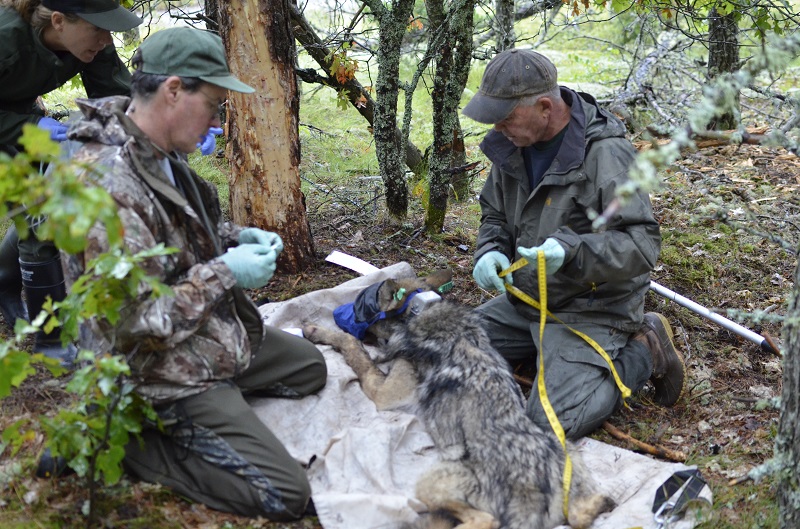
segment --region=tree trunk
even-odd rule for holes
[[[414,4],[414,0],[393,0],[389,11],[380,0],[367,0],[366,2],[379,20],[379,30],[378,73],[375,86],[376,94],[375,120],[373,130],[378,161],[386,192],[386,204],[390,218],[397,220],[406,219],[408,207],[408,191],[405,178],[404,161],[405,157],[402,150],[403,141],[396,135],[398,100],[400,85],[400,75],[399,68],[401,53],[401,45]]]
[[[514,4],[514,0],[496,0],[495,7],[495,17],[494,32],[496,39],[496,46],[498,52],[513,48],[516,38],[514,28],[515,17]]]
[[[445,16],[442,0],[428,0],[428,11],[432,32],[442,35],[436,40],[440,43],[435,52],[436,58],[432,98],[433,143],[429,163],[429,196],[425,223],[428,233],[440,233],[443,227],[449,194],[452,187],[453,173],[452,168],[465,166],[466,157],[458,115],[458,106],[468,77],[472,47],[473,13],[474,3],[470,1],[452,3],[450,12]],[[466,194],[462,185],[461,193]]]
[[[719,14],[716,9],[712,9],[709,15],[709,45],[708,78],[713,79],[722,74],[736,71],[739,66],[738,26],[736,19],[736,12],[732,12],[726,15]],[[718,116],[714,122],[708,124],[708,129],[721,130],[728,130],[738,127],[738,97],[737,99],[736,111]]]
[[[256,0],[243,0],[239,2],[220,2],[219,10],[220,33],[225,43],[230,68],[240,79],[256,89],[254,94],[229,93],[227,129],[227,153],[231,166],[230,197],[232,220],[238,224],[258,227],[279,233],[284,242],[284,249],[278,262],[279,271],[297,272],[312,264],[315,256],[309,223],[307,219],[299,174],[300,148],[298,124],[299,97],[294,68],[296,53],[290,26],[290,12],[287,0],[263,2]]]
[[[800,471],[800,264],[795,270],[795,285],[787,310],[787,316],[784,324],[783,333],[784,352],[783,363],[781,407],[779,427],[775,445],[775,457],[781,467],[776,474],[778,481],[778,498],[780,525],[781,529],[792,529],[800,527]]]

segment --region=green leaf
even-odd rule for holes
[[[29,376],[34,374],[35,370],[31,365],[31,358],[28,353],[14,349],[8,349],[4,353],[0,353],[0,399],[9,395],[12,387],[17,387]]]
[[[118,261],[114,266],[112,270],[109,272],[109,276],[118,279],[122,279],[126,277],[130,272],[133,268],[133,263],[122,261]]]
[[[23,126],[23,133],[18,142],[24,147],[26,152],[35,159],[45,161],[59,157],[60,149],[59,143],[51,140],[49,131],[41,128],[33,124],[28,123]]]
[[[122,461],[125,455],[124,447],[116,444],[98,455],[96,463],[98,472],[102,472],[105,484],[111,485],[116,484],[120,479],[123,472]]]

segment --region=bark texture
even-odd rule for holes
[[[783,365],[781,407],[778,435],[775,446],[776,461],[781,468],[777,471],[778,483],[778,498],[780,525],[781,529],[792,529],[800,527],[800,286],[800,265],[795,270],[795,286],[787,310],[787,317],[783,331],[784,354]]]
[[[378,71],[375,88],[376,94],[375,120],[373,129],[378,161],[386,192],[386,203],[389,216],[396,221],[406,219],[408,208],[408,190],[405,178],[403,140],[396,135],[397,124],[398,100],[400,85],[400,75],[399,68],[401,52],[400,48],[414,4],[414,0],[393,0],[388,10],[380,0],[368,0],[367,3],[379,20],[379,34]]]
[[[225,44],[232,73],[257,90],[252,94],[230,92],[227,119],[227,153],[231,166],[230,197],[232,219],[238,224],[257,227],[278,233],[284,241],[284,250],[278,262],[279,271],[298,272],[314,262],[314,251],[310,228],[306,214],[299,173],[300,151],[298,124],[299,95],[297,89],[294,64],[296,52],[290,25],[290,10],[287,0],[262,1],[244,0],[219,4],[218,17],[221,35]]]
[[[712,9],[709,15],[709,48],[708,75],[709,79],[713,79],[722,74],[734,72],[739,68],[739,52],[737,14],[733,12],[722,16],[716,9]],[[738,100],[737,103],[737,111],[733,113],[726,113],[719,117],[707,127],[710,129],[725,130],[736,128],[738,124]]]
[[[428,233],[438,233],[442,231],[449,195],[452,188],[456,197],[462,198],[466,196],[469,183],[463,172],[453,171],[454,167],[464,167],[467,159],[458,114],[459,102],[468,78],[472,50],[472,39],[474,0],[464,0],[451,3],[449,11],[445,12],[442,0],[428,0],[429,19],[436,42],[432,47],[436,56],[432,98],[433,104],[433,142],[429,163],[429,196],[425,223]]]
[[[514,6],[514,0],[496,0],[495,5],[495,19],[493,27],[496,40],[496,46],[498,52],[513,48],[516,38],[514,28],[515,17]]]

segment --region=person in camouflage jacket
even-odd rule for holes
[[[154,297],[143,283],[137,297],[128,301],[115,324],[101,319],[92,322],[92,333],[128,357],[137,391],[152,402],[167,428],[163,433],[152,427],[144,431],[144,443],[133,442],[126,448],[125,467],[132,476],[169,486],[181,495],[220,510],[275,520],[293,520],[313,511],[308,481],[303,467],[291,457],[277,437],[258,418],[243,397],[252,394],[300,398],[323,388],[327,373],[323,357],[311,342],[263,324],[257,308],[241,289],[261,287],[271,278],[282,243],[276,234],[223,221],[216,189],[196,175],[183,160],[211,126],[220,127],[219,104],[225,100],[227,90],[254,91],[229,73],[221,40],[214,34],[190,28],[172,28],[154,33],[143,42],[133,59],[132,99],[117,97],[77,101],[85,117],[70,130],[69,139],[83,143],[73,159],[89,168],[117,203],[127,249],[134,253],[161,245],[178,249],[177,253],[146,260],[145,271],[171,287],[174,295]],[[83,273],[87,262],[108,249],[106,229],[98,224],[90,232],[85,252],[67,259],[67,275],[73,280]]]

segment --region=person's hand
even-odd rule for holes
[[[528,260],[530,266],[537,267],[538,259],[538,251],[543,251],[545,256],[546,264],[545,271],[547,275],[552,275],[560,269],[564,262],[565,256],[565,250],[558,241],[553,238],[547,238],[542,245],[530,248],[518,247],[517,251],[520,255]]]
[[[481,288],[488,290],[497,290],[503,292],[507,291],[504,284],[504,278],[508,283],[513,284],[512,277],[510,273],[501,278],[497,274],[510,266],[509,259],[502,253],[498,251],[490,251],[479,258],[473,270],[473,277]]]
[[[231,270],[239,286],[243,288],[258,288],[267,284],[275,272],[276,266],[277,253],[272,248],[258,244],[243,244],[231,248],[224,254],[220,258]]]
[[[200,137],[201,142],[198,142],[197,146],[200,150],[202,155],[208,155],[212,154],[215,150],[216,146],[216,136],[223,133],[223,129],[215,127],[211,127],[205,135]]]
[[[37,124],[39,128],[49,131],[51,140],[60,142],[66,140],[66,133],[68,129],[67,125],[63,124],[57,120],[49,117],[42,117]]]
[[[278,254],[284,249],[283,244],[279,235],[275,233],[266,231],[258,228],[245,228],[240,233],[238,239],[239,244],[246,244],[250,243],[259,244],[272,248]]]

